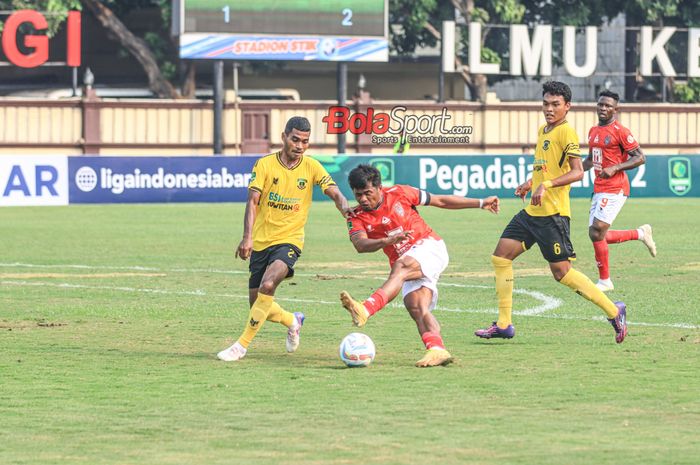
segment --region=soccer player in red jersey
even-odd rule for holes
[[[610,278],[608,244],[640,239],[646,245],[652,257],[656,257],[656,246],[653,239],[651,226],[647,224],[631,230],[608,230],[630,194],[630,184],[625,171],[639,166],[645,163],[645,157],[638,143],[629,130],[616,120],[619,98],[618,94],[605,89],[599,95],[597,106],[599,124],[591,128],[588,135],[589,155],[583,163],[584,170],[595,169],[594,193],[589,218],[589,236],[593,244],[596,261],[599,271],[599,280],[595,286],[604,291],[610,291],[615,288]]]
[[[389,259],[391,270],[388,279],[364,302],[355,301],[345,290],[340,295],[342,304],[350,313],[355,326],[364,326],[370,316],[374,315],[402,291],[405,306],[416,323],[427,352],[415,365],[419,367],[446,365],[452,361],[452,357],[445,347],[441,336],[439,323],[431,312],[435,307],[438,295],[437,284],[440,275],[448,265],[449,259],[445,244],[441,237],[427,225],[416,209],[420,204],[447,209],[481,208],[497,214],[499,210],[499,199],[495,196],[479,199],[466,198],[453,195],[434,195],[410,186],[398,185],[386,188],[381,186],[381,175],[377,169],[368,165],[359,165],[350,172],[348,180],[359,206],[355,209],[356,217],[348,219],[350,240],[359,253],[373,252],[382,249]]]

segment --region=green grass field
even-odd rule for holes
[[[509,341],[481,341],[471,333],[494,319],[496,302],[489,258],[503,227],[522,205],[509,199],[498,217],[479,211],[420,210],[426,219],[446,239],[452,261],[442,280],[438,316],[446,343],[457,361],[446,368],[418,369],[412,366],[424,351],[413,322],[398,304],[384,309],[363,329],[377,344],[377,359],[368,369],[346,369],[336,356],[341,337],[353,331],[348,314],[335,302],[342,288],[363,297],[380,284],[389,267],[382,253],[357,255],[348,240],[345,225],[329,203],[314,204],[307,230],[307,245],[294,278],[280,286],[277,299],[285,308],[307,313],[300,351],[288,356],[284,350],[285,328],[268,322],[242,362],[225,364],[214,355],[237,339],[247,315],[247,264],[232,256],[240,238],[243,204],[123,205],[0,209],[0,463],[5,464],[523,464],[542,465],[697,464],[700,460],[700,318],[698,314],[700,199],[634,199],[628,203],[615,224],[620,229],[652,222],[660,255],[653,260],[640,242],[611,245],[612,277],[617,288],[610,297],[628,302],[631,334],[618,346],[601,311],[552,279],[538,250],[529,251],[517,261],[515,306],[517,338]],[[573,241],[579,256],[575,267],[594,278],[593,250],[586,236],[588,200],[574,200]]]

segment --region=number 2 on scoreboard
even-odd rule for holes
[[[342,10],[343,18],[342,23],[341,21],[342,26],[353,26],[352,19],[353,14],[351,9],[350,8],[346,8]]]

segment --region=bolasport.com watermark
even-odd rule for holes
[[[474,127],[470,125],[455,125],[451,123],[452,117],[444,106],[439,114],[409,114],[407,106],[395,106],[388,113],[377,111],[372,107],[366,108],[366,113],[356,112],[345,106],[331,106],[322,120],[326,125],[326,133],[331,134],[340,134],[349,132],[356,135],[365,134],[371,135],[371,142],[376,145],[397,144],[401,138],[403,143],[414,144],[469,144]]]

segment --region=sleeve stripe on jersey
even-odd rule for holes
[[[262,194],[262,190],[260,188],[253,186],[251,186],[247,187],[251,190],[252,190],[256,191]]]
[[[429,205],[431,197],[429,192],[421,190],[420,191],[419,204],[422,205]]]

